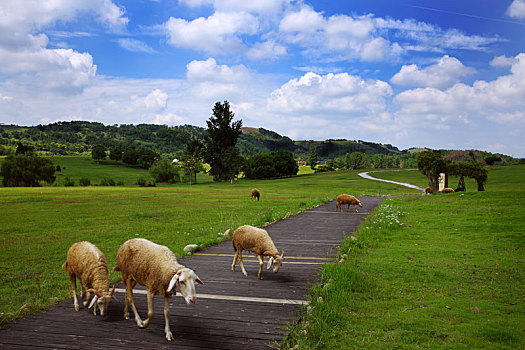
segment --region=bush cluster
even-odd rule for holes
[[[242,170],[247,178],[252,179],[261,179],[278,178],[296,175],[298,171],[298,166],[291,152],[285,151],[276,151],[278,152],[267,153],[254,155],[246,158],[244,166]]]

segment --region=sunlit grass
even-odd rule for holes
[[[375,213],[367,219],[355,234],[355,238],[346,238],[340,249],[337,263],[324,265],[321,275],[321,283],[310,290],[311,303],[304,311],[304,316],[285,342],[284,348],[305,349],[376,348],[513,349],[522,348],[525,343],[525,307],[523,297],[525,293],[524,245],[525,241],[525,188],[525,166],[490,168],[487,191],[428,196],[405,196],[386,199]],[[402,172],[393,172],[381,177],[409,182]]]

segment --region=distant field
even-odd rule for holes
[[[98,246],[106,255],[110,270],[114,265],[117,248],[126,240],[135,237],[143,237],[168,246],[176,252],[182,255],[184,246],[191,243],[207,245],[220,241],[218,233],[245,224],[260,226],[333,199],[342,192],[363,196],[367,195],[374,196],[386,194],[419,193],[395,185],[368,181],[358,177],[355,171],[300,176],[279,180],[239,180],[232,184],[200,181],[197,185],[179,184],[171,185],[159,184],[155,187],[124,186],[108,187],[97,186],[83,187],[54,186],[35,188],[0,188],[0,310],[3,322],[7,321],[61,300],[71,297],[70,285],[64,272],[60,267],[71,244],[83,240],[89,240]],[[59,159],[59,164],[78,176],[89,174],[102,176],[103,166],[87,162],[85,173],[73,172],[73,168],[81,168],[82,161],[77,162]],[[261,191],[261,202],[250,201],[250,190],[254,186]],[[145,174],[136,168],[138,174],[128,173],[130,180]],[[119,275],[111,272],[111,280],[116,281]],[[115,168],[123,172],[130,169]]]

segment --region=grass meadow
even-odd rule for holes
[[[427,196],[397,196],[386,199],[376,211],[366,219],[352,238],[346,238],[340,248],[337,263],[325,264],[320,275],[320,283],[310,290],[310,305],[304,308],[302,321],[293,328],[283,348],[305,349],[376,348],[516,349],[525,347],[525,166],[490,168],[486,192],[472,192],[476,187],[467,183],[468,192]],[[419,172],[400,171],[372,174],[378,177],[424,185],[426,180]]]
[[[106,254],[109,270],[113,268],[118,247],[127,239],[141,237],[166,245],[181,256],[186,244],[195,243],[207,246],[221,241],[220,232],[245,224],[260,226],[333,199],[340,193],[368,196],[391,195],[364,222],[355,234],[356,239],[347,238],[342,243],[336,263],[325,264],[319,275],[320,284],[310,287],[310,305],[304,308],[300,323],[289,326],[290,334],[282,345],[286,349],[397,348],[502,348],[515,349],[525,347],[525,244],[525,166],[490,167],[485,192],[475,192],[476,185],[467,181],[467,193],[424,196],[418,191],[391,184],[362,179],[353,171],[301,175],[293,178],[263,181],[239,180],[234,183],[215,183],[204,176],[197,185],[179,184],[150,187],[133,186],[137,179],[123,180],[125,186],[108,187],[100,186],[80,187],[0,188],[0,312],[2,324],[71,297],[71,289],[66,273],[61,268],[70,244],[83,240],[90,240]],[[426,178],[416,171],[373,173],[374,176],[426,186]],[[107,169],[90,161],[87,172],[103,174]],[[261,190],[261,202],[250,201],[250,190],[253,186]],[[114,180],[137,176],[120,174],[117,167]],[[72,165],[66,165],[66,171],[82,173]],[[115,283],[120,276],[112,271],[109,278]]]
[[[395,185],[369,181],[359,178],[356,172],[350,171],[264,181],[240,180],[230,183],[217,183],[205,178],[191,186],[185,183],[170,185],[159,184],[155,187],[140,187],[135,185],[74,187],[50,186],[35,188],[0,188],[0,322],[4,323],[71,297],[70,284],[65,273],[61,268],[70,245],[78,241],[89,240],[100,248],[106,256],[109,269],[113,268],[118,247],[126,240],[136,237],[142,237],[167,246],[182,256],[184,246],[193,243],[205,246],[218,243],[222,237],[217,234],[244,224],[261,226],[268,222],[275,221],[335,198],[339,193],[347,192],[362,196],[374,196],[385,194],[418,193]],[[66,163],[66,171],[73,176],[95,178],[95,173],[104,178],[108,171],[114,171],[113,179],[134,177],[125,183],[135,183],[138,176],[129,173],[129,169],[122,169],[122,175],[117,171],[121,167],[98,165],[91,160],[65,159],[56,158],[61,166]],[[250,201],[250,189],[256,186],[261,192],[261,202]],[[110,271],[110,278],[113,282],[118,280],[119,274]],[[83,167],[89,168],[84,173]]]

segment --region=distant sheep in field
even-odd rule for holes
[[[245,225],[236,229],[232,238],[232,244],[235,254],[232,265],[232,271],[234,272],[237,259],[238,259],[243,273],[247,277],[247,273],[243,265],[242,258],[242,251],[244,250],[255,253],[259,263],[258,279],[263,279],[262,274],[263,260],[265,256],[271,257],[270,258],[267,265],[267,269],[273,268],[273,272],[277,273],[281,267],[284,256],[284,251],[281,251],[280,255],[273,242],[266,230],[257,228],[249,225]]]
[[[445,193],[454,193],[455,191],[451,188],[442,188],[444,189],[440,192]]]
[[[260,198],[260,191],[258,189],[254,188],[251,191],[251,199],[254,200],[259,200]]]
[[[347,204],[348,204],[348,208],[347,211],[349,211],[350,204],[351,205],[353,205],[356,212],[358,212],[356,205],[357,205],[362,208],[362,203],[355,197],[350,195],[344,194],[342,194],[337,197],[336,211],[342,211],[342,205]]]
[[[134,314],[137,325],[141,328],[147,328],[154,315],[153,310],[153,296],[158,295],[164,295],[165,335],[168,341],[174,340],[169,324],[169,298],[176,293],[177,288],[180,292],[188,305],[194,305],[196,301],[195,290],[195,283],[203,284],[194,271],[178,263],[175,255],[169,248],[141,238],[137,238],[126,241],[119,249],[117,255],[117,264],[114,270],[121,272],[122,280],[126,287],[126,296],[124,306],[124,318],[129,320],[128,302]],[[142,321],[134,304],[132,291],[137,282],[147,287],[148,319]]]
[[[98,307],[102,316],[106,315],[108,305],[113,296],[115,289],[115,285],[110,292],[109,285],[108,270],[104,254],[93,244],[86,241],[81,241],[73,244],[68,251],[66,261],[61,267],[66,270],[72,285],[75,311],[79,312],[79,303],[77,299],[76,286],[76,278],[78,277],[80,281],[82,290],[81,299],[86,295],[86,299],[83,303],[84,307],[88,305],[91,296],[90,292],[95,294],[89,305],[90,309],[96,302],[97,306],[93,310],[93,314],[96,316]]]
[[[433,192],[432,188],[430,187],[426,187],[425,190],[425,195],[432,194]]]

